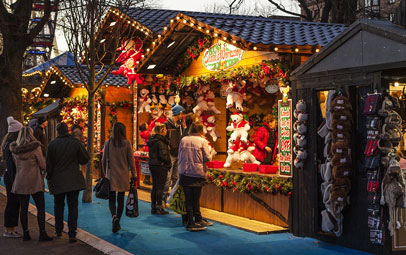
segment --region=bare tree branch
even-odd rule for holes
[[[294,16],[300,17],[309,21],[313,21],[312,20],[311,18],[309,20],[309,16],[306,16],[298,13],[292,12],[287,10],[279,4],[272,0],[267,0],[272,4],[278,9],[281,11]],[[298,0],[299,2],[304,0]],[[311,17],[311,13],[310,16]]]

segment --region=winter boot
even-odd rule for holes
[[[23,230],[23,241],[27,241],[31,240],[30,233],[29,235],[29,230]]]
[[[45,230],[40,230],[39,241],[43,242],[48,241],[52,241],[53,239],[53,238],[48,236]]]

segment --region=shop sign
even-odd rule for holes
[[[292,113],[292,100],[290,99],[285,102],[281,101],[283,100],[278,100],[278,125],[279,147],[279,174],[283,176],[287,176],[292,177],[292,117],[291,119]]]
[[[226,70],[231,68],[237,64],[242,60],[245,51],[232,45],[221,41],[218,42],[207,49],[203,53],[203,57],[202,61],[205,68],[209,70],[214,71]]]

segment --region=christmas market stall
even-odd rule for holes
[[[347,30],[338,36],[317,54],[309,59],[291,74],[294,106],[305,105],[308,113],[307,128],[307,153],[312,156],[303,161],[302,166],[295,166],[293,172],[293,203],[292,232],[298,236],[308,236],[377,254],[405,254],[406,244],[405,216],[406,198],[405,130],[406,108],[405,100],[406,74],[406,30],[390,22],[371,20],[360,20],[351,25]],[[296,145],[300,145],[300,139],[296,139]]]
[[[289,73],[345,29],[344,25],[304,22],[293,20],[276,20],[249,16],[133,8],[124,10],[110,9],[100,30],[103,38],[110,36],[109,29],[123,19],[137,32],[137,36],[122,38],[122,46],[117,49],[119,56],[116,60],[120,68],[112,74],[124,76],[133,87],[133,102],[139,102],[133,108],[134,148],[138,157],[148,158],[145,140],[156,122],[163,122],[172,115],[171,104],[179,104],[185,109],[184,114],[202,122],[205,126],[214,157],[213,161],[208,163],[208,183],[202,191],[201,206],[208,208],[285,227],[289,226],[289,206],[292,189],[292,167],[294,163],[300,165],[307,156],[305,140],[307,112],[299,106],[292,105],[289,90]],[[293,135],[302,141],[301,146],[292,148]],[[292,124],[292,115],[300,115],[301,122]],[[293,152],[298,155],[297,162],[293,162]],[[147,164],[143,163],[143,172],[147,173]]]

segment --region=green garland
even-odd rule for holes
[[[113,125],[117,120],[117,108],[132,109],[133,107],[133,103],[129,101],[120,101],[111,103],[109,102],[100,101],[100,103],[110,107],[110,110],[108,114],[110,123],[110,127],[108,131],[110,135],[111,134]]]
[[[235,68],[225,71],[221,71],[213,73],[206,75],[197,76],[193,77],[187,76],[181,76],[179,80],[179,85],[181,88],[186,86],[195,85],[199,85],[202,83],[209,83],[227,81],[235,80],[240,79],[249,79],[253,78],[258,80],[263,78],[268,77],[272,79],[278,79],[281,84],[287,85],[289,82],[289,71],[290,69],[289,60],[285,58],[281,59],[263,60],[261,64],[254,65],[247,67],[239,67]]]
[[[205,37],[201,37],[188,47],[186,51],[183,55],[183,56],[179,58],[177,65],[177,70],[176,68],[177,74],[178,74],[182,73],[185,69],[191,65],[191,63],[199,57],[201,52],[205,51],[203,50],[210,47],[212,42],[212,37],[208,36],[203,36]]]
[[[243,175],[230,172],[222,172],[215,170],[209,170],[207,173],[208,179],[209,181],[219,187],[226,189],[230,189],[234,192],[235,191],[246,193],[264,193],[281,194],[291,196],[293,188],[293,184],[290,178],[273,177],[269,177],[250,175]]]

